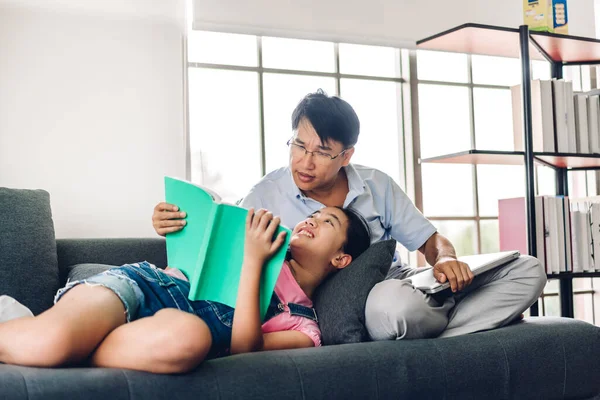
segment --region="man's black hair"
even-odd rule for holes
[[[329,96],[320,88],[317,92],[306,95],[295,108],[292,115],[292,129],[297,130],[300,123],[305,118],[309,121],[324,144],[331,140],[342,143],[344,150],[353,146],[357,143],[360,127],[360,123],[357,115],[349,103],[336,96]]]
[[[352,260],[356,260],[363,252],[367,250],[371,243],[370,230],[368,224],[362,215],[355,211],[349,208],[336,207],[344,213],[348,219],[348,224],[346,236],[346,240],[342,248],[345,253],[352,256]]]

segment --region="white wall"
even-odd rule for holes
[[[194,0],[194,28],[221,31],[323,40],[344,41],[356,43],[388,45],[408,48],[415,47],[415,41],[468,22],[512,27],[523,25],[522,0],[437,0],[433,1],[417,0],[385,0],[377,1],[355,0],[253,0]],[[595,0],[570,0],[568,4],[570,35],[595,36],[593,5]]]
[[[185,177],[185,160],[183,58],[184,12],[183,1],[141,0],[37,0],[16,1],[0,0],[0,186],[19,188],[42,188],[50,192],[56,233],[57,237],[128,237],[155,236],[151,222],[152,207],[164,197],[162,179],[164,174]]]

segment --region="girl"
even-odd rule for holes
[[[320,346],[320,332],[310,298],[317,287],[330,273],[345,267],[371,244],[368,226],[360,215],[348,209],[325,207],[294,227],[290,241],[288,260],[282,268],[265,321],[261,323],[259,312],[259,283],[263,264],[283,244],[284,232],[271,240],[281,219],[262,209],[256,212],[251,208],[247,215],[243,265],[235,310],[217,302],[188,300],[189,284],[181,272],[174,269],[160,270],[146,262],[118,267],[84,280],[71,282],[57,293],[54,307],[35,317],[24,317],[0,323],[0,362],[29,366],[50,367],[66,365],[87,360],[94,366],[134,369],[158,373],[183,373],[194,368],[205,359],[231,354],[264,350]]]

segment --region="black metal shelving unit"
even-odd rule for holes
[[[600,64],[600,40],[582,37],[540,32],[530,32],[526,24],[517,29],[487,25],[468,23],[443,32],[417,42],[417,48],[421,49],[505,57],[521,58],[522,79],[524,150],[520,152],[472,150],[419,160],[423,163],[497,164],[525,166],[528,250],[531,256],[536,256],[534,164],[539,163],[555,168],[557,195],[568,195],[568,182],[567,171],[572,170],[583,170],[600,169],[600,155],[594,154],[538,153],[532,150],[531,83],[531,60],[545,60],[550,63],[553,78],[561,79],[563,75],[563,66],[578,65]],[[567,272],[548,275],[548,279],[558,279],[560,283],[561,315],[567,317],[574,317],[573,301],[573,278],[600,277],[600,272],[577,273]],[[539,315],[538,307],[536,303],[531,309],[531,315]]]

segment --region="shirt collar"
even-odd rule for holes
[[[353,164],[350,163],[345,169],[348,181],[349,189],[349,194],[353,193],[357,195],[362,194],[365,190],[366,185],[365,185],[364,181],[360,176],[356,170]]]

